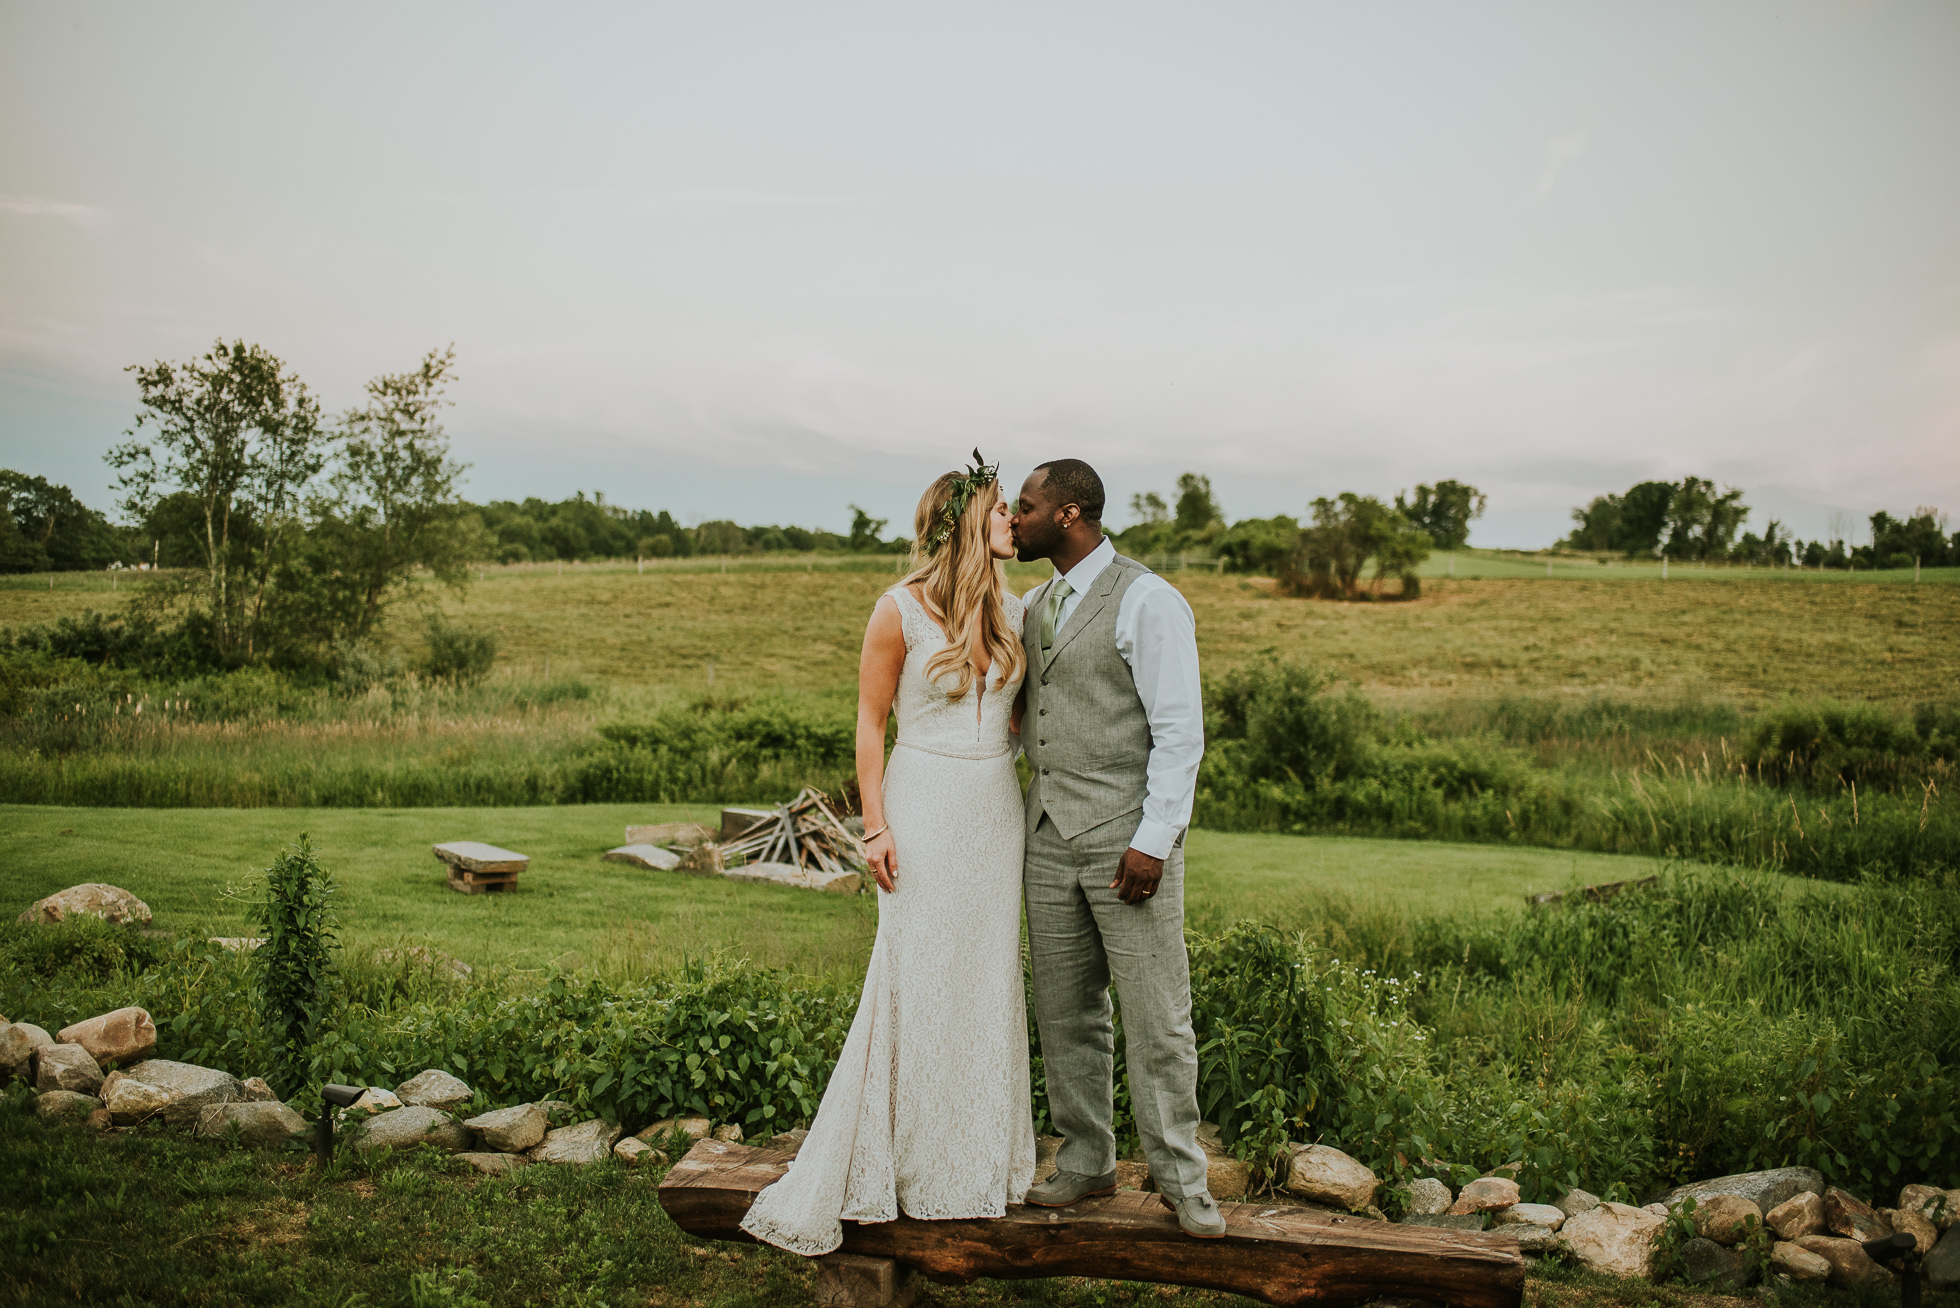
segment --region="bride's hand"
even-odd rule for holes
[[[870,870],[879,888],[886,893],[895,892],[896,864],[895,844],[889,830],[880,833],[864,842]]]

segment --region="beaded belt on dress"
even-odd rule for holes
[[[1011,752],[1011,744],[991,754],[974,754],[958,753],[924,746],[905,739],[901,737],[894,742],[896,747],[903,747],[944,757],[980,761],[1004,756]]]

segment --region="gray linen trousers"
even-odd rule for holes
[[[1046,652],[1041,647],[1042,615],[1050,582],[1031,594],[1025,628],[1027,704],[1021,732],[1033,775],[1026,799],[1025,896],[1036,1012],[1051,1115],[1065,1142],[1057,1159],[1060,1169],[1096,1176],[1114,1169],[1112,981],[1122,1010],[1131,1096],[1147,1162],[1160,1192],[1174,1199],[1207,1190],[1207,1163],[1197,1143],[1196,1054],[1183,926],[1184,857],[1181,839],[1166,861],[1156,895],[1135,905],[1123,903],[1109,885],[1142,817],[1152,736],[1129,666],[1116,647],[1116,622],[1123,595],[1148,569],[1120,554],[1087,589]]]

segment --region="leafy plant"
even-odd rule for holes
[[[332,899],[336,891],[331,877],[321,866],[305,834],[265,871],[263,896],[254,907],[254,920],[264,934],[264,943],[252,953],[257,1006],[268,1041],[272,1075],[268,1078],[282,1097],[290,1096],[304,1083],[311,1068],[311,1052],[329,1016],[333,985],[333,952],[337,945]]]

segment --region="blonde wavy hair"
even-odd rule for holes
[[[958,700],[970,692],[979,671],[972,649],[978,642],[990,659],[988,676],[1011,682],[1022,673],[1025,659],[1022,641],[1009,626],[1003,601],[1005,578],[1003,562],[992,556],[988,543],[990,517],[1002,494],[995,481],[973,492],[943,544],[929,546],[962,482],[962,474],[950,472],[937,479],[925,492],[916,508],[912,568],[901,584],[919,586],[927,607],[943,628],[948,642],[927,661],[926,674],[931,681],[956,670],[959,676],[949,695]]]

